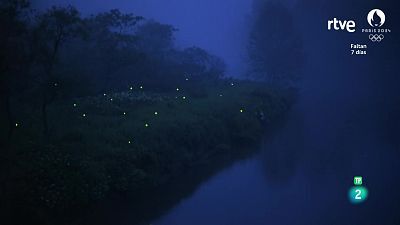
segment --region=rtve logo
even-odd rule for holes
[[[331,30],[333,26],[334,31],[335,30],[347,30],[347,32],[355,32],[355,25],[356,27],[355,21],[351,20],[346,20],[342,21],[337,19],[338,18],[333,18],[333,20],[328,20],[328,30]]]

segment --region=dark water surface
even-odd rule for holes
[[[301,96],[288,117],[284,127],[265,140],[258,154],[248,159],[240,161],[220,172],[199,186],[193,194],[182,201],[159,218],[152,221],[152,225],[247,225],[304,224],[351,225],[358,224],[369,225],[400,224],[400,106],[398,86],[398,75],[396,67],[388,67],[388,60],[373,60],[385,56],[384,52],[371,51],[374,55],[366,58],[347,56],[346,43],[342,45],[326,47],[326,42],[334,40],[327,38],[319,43],[312,39],[305,43],[309,50],[309,62],[304,73],[309,74],[304,81]],[[351,204],[348,198],[348,189],[353,186],[353,176],[363,176],[363,185],[369,189],[368,199],[364,203],[357,205]]]
[[[274,136],[266,140],[260,153],[247,160],[243,160],[222,171],[204,183],[188,198],[182,201],[165,215],[150,224],[156,225],[185,224],[195,225],[272,224],[400,224],[399,195],[400,164],[398,151],[385,136],[385,128],[378,123],[383,115],[368,112],[373,105],[369,104],[363,108],[358,105],[356,111],[339,112],[334,105],[327,106],[324,113],[320,107],[314,112],[308,108],[307,114],[299,105],[293,110],[286,125]],[[363,181],[370,194],[366,202],[359,205],[352,205],[347,198],[347,193],[352,184],[354,175],[363,175]]]

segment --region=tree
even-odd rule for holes
[[[42,67],[44,71],[40,79],[42,94],[42,103],[41,107],[43,128],[46,135],[48,132],[48,126],[47,109],[48,105],[55,99],[58,85],[56,78],[54,75],[54,68],[57,63],[57,58],[62,46],[68,40],[75,37],[82,32],[81,21],[79,13],[74,7],[69,6],[67,7],[53,7],[41,14],[37,15],[37,23],[33,32],[34,40],[33,44],[37,62]]]
[[[303,49],[301,37],[297,31],[293,21],[293,17],[287,9],[278,3],[273,3],[268,1],[260,3],[256,13],[253,25],[251,29],[250,38],[248,46],[248,51],[251,69],[250,73],[253,77],[260,78],[273,83],[284,85],[290,85],[298,79],[303,62]]]
[[[206,78],[217,79],[223,76],[226,70],[226,66],[223,60],[216,56],[209,53],[203,49],[196,47],[185,48],[182,54],[182,62],[188,72],[194,75],[200,75]]]
[[[18,79],[25,74],[29,63],[29,54],[27,44],[27,39],[28,31],[26,17],[28,16],[29,2],[24,0],[6,0],[0,2],[0,50],[0,101],[7,117],[8,125],[8,141],[11,137],[15,126],[15,119],[12,112],[11,105],[11,99],[12,95],[18,92]]]
[[[142,51],[148,55],[155,58],[161,58],[164,56],[174,48],[174,33],[178,30],[171,25],[163,24],[153,21],[148,21],[137,28],[136,34],[138,41],[137,45],[139,50]]]
[[[135,37],[133,36],[134,30],[138,22],[144,18],[130,13],[124,14],[117,9],[113,9],[108,12],[100,13],[85,20],[86,27],[89,33],[89,39],[98,43],[102,44],[108,42],[106,46],[110,46],[111,43],[115,44],[111,47],[124,47],[131,44],[135,41]]]
[[[127,66],[135,64],[140,56],[137,51],[136,46],[137,42],[137,38],[134,34],[135,28],[139,21],[140,21],[144,18],[131,13],[125,14],[116,9],[113,9],[108,12],[100,13],[85,20],[85,27],[89,32],[88,39],[85,45],[90,47],[92,50],[90,55],[95,58],[94,60],[102,63],[97,63],[99,68],[96,79],[98,84],[99,82],[101,91],[107,91],[113,87],[116,82],[120,82],[120,79],[115,79],[115,75],[122,69]]]

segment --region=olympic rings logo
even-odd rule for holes
[[[369,38],[372,42],[379,42],[383,40],[384,39],[384,35],[382,34],[371,34],[370,33]]]

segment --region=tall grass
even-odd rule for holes
[[[8,162],[11,173],[8,177],[7,201],[13,204],[20,202],[31,211],[50,211],[56,214],[62,214],[72,209],[77,211],[105,198],[112,193],[141,193],[146,189],[162,186],[166,182],[200,163],[206,164],[217,155],[233,154],[259,142],[264,130],[268,128],[268,124],[284,113],[289,107],[290,101],[279,92],[260,83],[241,81],[233,83],[221,83],[200,90],[182,89],[161,93],[149,92],[144,88],[135,87],[124,92],[60,101],[52,105],[49,111],[51,128],[50,136],[42,137],[38,111],[33,109],[20,116],[19,125],[11,142],[10,150],[14,153],[13,158]]]

